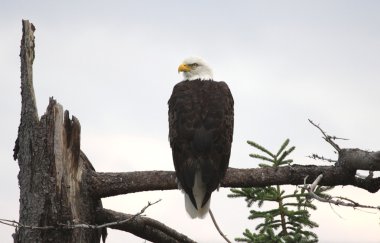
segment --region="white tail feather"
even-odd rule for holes
[[[185,192],[185,207],[187,212],[191,218],[204,218],[207,214],[209,210],[210,204],[210,198],[207,202],[203,207],[201,207],[206,191],[206,185],[203,183],[201,173],[199,170],[198,172],[196,172],[194,180],[193,193],[197,206],[198,210],[194,207],[188,195]]]

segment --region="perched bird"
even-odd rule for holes
[[[178,72],[183,72],[184,80],[175,85],[171,96],[168,102],[169,108],[169,139],[179,188],[183,190],[185,194],[185,205],[187,213],[193,218],[204,218],[209,210],[211,193],[219,187],[220,183],[224,176],[228,167],[233,137],[234,111],[234,101],[229,88],[225,82],[221,81],[214,81],[212,71],[208,65],[201,58],[195,57],[191,57],[184,60],[182,64],[178,67]]]

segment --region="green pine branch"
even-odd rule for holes
[[[232,189],[228,197],[233,198],[244,198],[248,207],[257,206],[257,209],[251,209],[248,219],[257,221],[261,221],[252,233],[248,228],[243,233],[243,237],[238,237],[234,239],[238,242],[318,242],[318,238],[316,234],[309,230],[319,225],[311,220],[309,210],[316,210],[316,206],[314,205],[305,189],[296,187],[294,191],[286,190],[280,186],[273,186]],[[259,159],[262,163],[259,163],[259,167],[263,168],[268,167],[277,167],[290,165],[294,161],[287,157],[295,150],[295,146],[289,147],[290,139],[286,139],[275,154],[261,145],[250,140],[246,142],[260,153],[251,153],[249,156],[255,159]],[[314,192],[320,196],[328,197],[330,196],[326,193],[334,187],[328,187],[318,186]],[[271,209],[265,210],[260,209],[266,202],[273,202],[278,206]]]

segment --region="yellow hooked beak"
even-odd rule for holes
[[[184,64],[181,64],[178,68],[178,73],[181,72],[187,72],[191,71],[191,69],[188,65]]]

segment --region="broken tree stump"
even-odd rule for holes
[[[100,242],[100,229],[78,228],[69,229],[61,226],[74,223],[80,223],[95,224],[95,210],[102,205],[99,199],[92,198],[87,187],[88,183],[82,183],[93,169],[90,163],[80,149],[80,123],[74,116],[70,120],[68,111],[63,112],[63,107],[51,97],[45,114],[39,120],[33,86],[33,76],[32,66],[34,58],[34,25],[23,19],[23,35],[21,43],[21,90],[22,100],[21,119],[14,154],[14,158],[18,160],[20,171],[18,176],[20,189],[20,216],[19,223],[28,227],[19,227],[14,235],[14,241],[19,243],[34,242]]]

